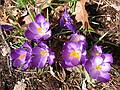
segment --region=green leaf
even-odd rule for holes
[[[27,5],[29,0],[17,0],[17,7],[20,8],[25,8],[25,5]]]

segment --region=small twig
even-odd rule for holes
[[[110,31],[107,32],[99,38],[97,42],[94,44],[96,44],[102,40],[109,32]]]
[[[14,70],[17,72],[21,72],[26,74],[30,74],[28,73],[33,74],[38,72],[32,72],[24,71],[24,72],[20,70]]]

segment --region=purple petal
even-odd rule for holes
[[[39,63],[39,68],[43,68],[45,65],[47,61],[47,57],[43,58],[42,57]]]
[[[79,64],[80,64],[80,59],[73,58],[71,61],[71,63],[75,66]]]
[[[37,28],[41,28],[40,27],[36,22],[31,22],[28,27],[28,31],[29,29],[32,33],[37,34],[38,34]]]
[[[36,34],[33,33],[29,30],[28,29],[25,33],[25,37],[26,37],[31,40],[34,39],[35,39]]]
[[[82,53],[86,54],[86,52],[84,48],[83,49],[83,44],[79,43],[76,43],[76,44],[78,48]]]
[[[68,42],[64,44],[67,46],[67,49],[72,50],[73,50],[77,48],[77,44],[73,42]]]
[[[111,74],[107,73],[100,72],[100,74],[98,78],[96,79],[104,83],[108,82],[110,79],[110,75]]]
[[[44,35],[36,34],[34,38],[35,38],[37,42],[41,41],[41,40],[43,36]]]
[[[50,37],[51,37],[51,30],[49,30],[49,31],[45,33],[46,34],[42,37],[45,41],[46,40]]]
[[[13,66],[15,67],[19,67],[23,65],[24,63],[25,65],[25,60],[23,60],[15,59],[13,62]]]
[[[86,56],[87,54],[86,48],[83,47],[83,43],[82,45],[80,44],[81,47],[80,48],[81,51],[83,56]]]
[[[49,22],[44,22],[42,28],[43,28],[47,31],[48,30],[50,26]]]
[[[109,63],[113,63],[113,59],[112,54],[103,54],[104,58],[104,61],[103,62]]]
[[[14,29],[14,27],[10,25],[1,25],[1,27],[3,30],[10,31]]]
[[[32,53],[27,53],[25,61],[27,62],[25,63],[30,63],[32,55],[30,54]]]
[[[24,65],[22,68],[22,70],[26,70],[29,66],[29,63],[25,64]]]
[[[70,17],[70,16],[67,11],[68,10],[65,10],[61,18],[60,19],[60,26],[63,26],[61,27],[65,26],[70,30],[74,31],[72,32],[75,33],[76,31],[76,29],[74,25],[73,26],[73,21]]]
[[[39,67],[39,63],[41,59],[40,60],[40,56],[38,57],[34,57],[36,56],[32,57],[31,62],[31,66],[34,67]]]
[[[103,60],[103,58],[99,56],[97,56],[93,59],[95,60],[93,61],[96,65],[97,66],[101,64],[102,64]]]
[[[48,64],[51,65],[54,63],[55,56],[53,52],[52,51],[48,58]]]
[[[51,57],[48,57],[48,64],[51,65],[55,62],[53,61],[55,60],[51,59]]]
[[[94,45],[93,50],[92,54],[93,52],[93,57],[95,54],[95,57],[97,53],[101,54],[102,53],[102,49],[101,46]]]
[[[38,46],[42,48],[46,48],[47,50],[48,47],[45,43],[41,42],[40,42]]]
[[[74,66],[71,62],[67,62],[65,59],[63,62],[62,60],[62,66],[66,68],[73,67]]]
[[[36,56],[32,58],[32,66],[34,67],[43,68],[45,65],[47,61],[47,57],[42,57]]]
[[[38,14],[35,19],[36,22],[40,25],[44,23],[45,21],[45,17],[40,14]]]
[[[69,55],[71,54],[69,52],[65,50],[65,51],[62,52],[62,56],[64,60],[65,59],[67,61],[71,61],[72,59]]]
[[[101,47],[103,46],[99,46],[95,45],[94,48],[95,48],[97,52],[98,50],[101,54],[102,52],[102,48]]]
[[[71,37],[70,41],[77,42],[81,41],[85,41],[87,39],[82,35],[80,35],[76,33],[74,34],[72,34]]]
[[[67,26],[68,29],[73,31],[74,34],[76,31],[75,25],[74,27],[73,24],[69,23],[66,23],[65,26]]]
[[[37,54],[40,55],[40,51],[44,50],[44,49],[36,46],[36,47],[33,48],[32,51],[33,54]]]
[[[31,44],[30,46],[29,42],[25,42],[22,46],[22,48],[25,48],[25,50],[31,53],[32,51]]]
[[[20,48],[16,49],[11,52],[11,55],[12,59],[16,59],[17,58],[22,54],[26,54],[27,53],[24,49]]]
[[[85,63],[85,67],[88,73],[90,73],[90,69],[92,66],[92,64],[90,60],[89,60]]]
[[[60,19],[60,26],[63,27],[65,22],[64,19],[63,15]]]
[[[102,65],[102,69],[100,69],[104,72],[109,72],[111,68],[111,67],[109,63],[103,63]]]
[[[94,67],[92,67],[89,72],[89,74],[90,74],[92,78],[97,79],[100,73],[101,72],[97,71]]]
[[[81,56],[81,63],[84,67],[85,66],[85,62],[86,63],[88,59],[87,60],[86,56]]]
[[[18,51],[16,50],[12,50],[11,55],[12,60],[13,60],[19,57],[20,54],[16,52]]]

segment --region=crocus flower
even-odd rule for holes
[[[31,49],[32,51],[31,46],[28,46],[30,45],[26,42],[22,47],[15,49],[11,52],[11,55],[13,67],[18,68],[22,67],[21,68],[22,70],[26,70],[29,66],[31,58]]]
[[[87,44],[85,36],[75,33],[73,34],[71,34],[70,41],[78,43],[82,43],[84,46],[85,49],[87,46]]]
[[[94,45],[92,49],[92,56],[98,56],[102,54],[103,53],[102,50],[102,46],[100,46]]]
[[[86,60],[86,51],[83,47],[83,46],[82,42],[80,45],[80,43],[70,42],[71,41],[64,43],[62,54],[63,61],[62,62],[63,67],[68,68],[69,67],[73,67],[85,62]]]
[[[28,29],[25,33],[25,35],[28,39],[32,40],[36,40],[37,41],[43,39],[44,40],[48,39],[51,35],[51,30],[49,30],[49,26],[50,26],[49,22],[46,22],[45,17],[40,14],[39,13],[36,17],[34,22],[32,22],[28,25]]]
[[[60,26],[64,27],[64,26],[68,28],[69,30],[73,31],[74,34],[76,31],[76,29],[74,25],[73,26],[73,21],[70,16],[66,9],[65,10],[61,18],[60,19]]]
[[[49,49],[47,45],[41,42],[40,44],[32,49],[32,52],[33,56],[31,60],[31,66],[35,68],[35,67],[39,68],[43,68],[44,67],[48,64],[48,65],[52,65],[54,63],[54,59],[55,57],[54,52],[53,52]]]
[[[110,76],[109,72],[111,68],[110,64],[113,63],[113,59],[111,54],[102,54],[101,56],[97,56],[93,57],[89,60],[86,62],[85,67],[87,71],[93,79],[95,79],[104,83],[110,80]]]

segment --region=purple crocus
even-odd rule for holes
[[[22,47],[15,49],[11,52],[11,55],[13,67],[17,68],[21,68],[22,70],[26,70],[29,66],[31,58],[31,52],[32,54],[31,50],[32,50],[30,45],[28,44],[30,43],[25,42],[27,43],[24,43]]]
[[[84,46],[85,49],[87,46],[87,44],[85,36],[75,33],[76,34],[71,34],[70,41],[78,43],[82,43]]]
[[[102,54],[101,56],[97,56],[93,57],[89,60],[86,62],[85,67],[87,71],[93,79],[94,79],[98,80],[104,83],[109,81],[110,80],[110,76],[109,72],[111,68],[110,64],[113,63],[113,59],[111,54]]]
[[[103,53],[102,50],[102,46],[100,46],[94,45],[92,49],[92,56],[99,56]]]
[[[35,17],[35,21],[30,23],[28,26],[28,30],[25,32],[25,36],[29,39],[32,40],[36,40],[37,41],[43,39],[44,40],[48,39],[51,35],[51,30],[49,30],[49,26],[50,26],[49,22],[46,22],[45,17],[40,14],[39,14]]]
[[[76,29],[74,25],[73,26],[73,21],[70,16],[66,9],[65,10],[61,18],[60,19],[60,26],[64,27],[64,26],[68,28],[69,30],[73,31],[74,34],[76,31]]]
[[[32,52],[33,56],[31,60],[31,66],[35,68],[35,67],[39,68],[43,68],[44,67],[48,64],[48,65],[52,65],[54,63],[54,59],[55,57],[54,52],[53,52],[49,49],[47,45],[41,42],[40,44],[32,49]]]
[[[81,43],[69,42],[65,42],[67,43],[64,43],[62,54],[62,58],[63,58],[62,64],[65,68],[72,67],[76,66],[80,64],[85,63],[86,59],[86,51],[83,47],[83,44]]]

